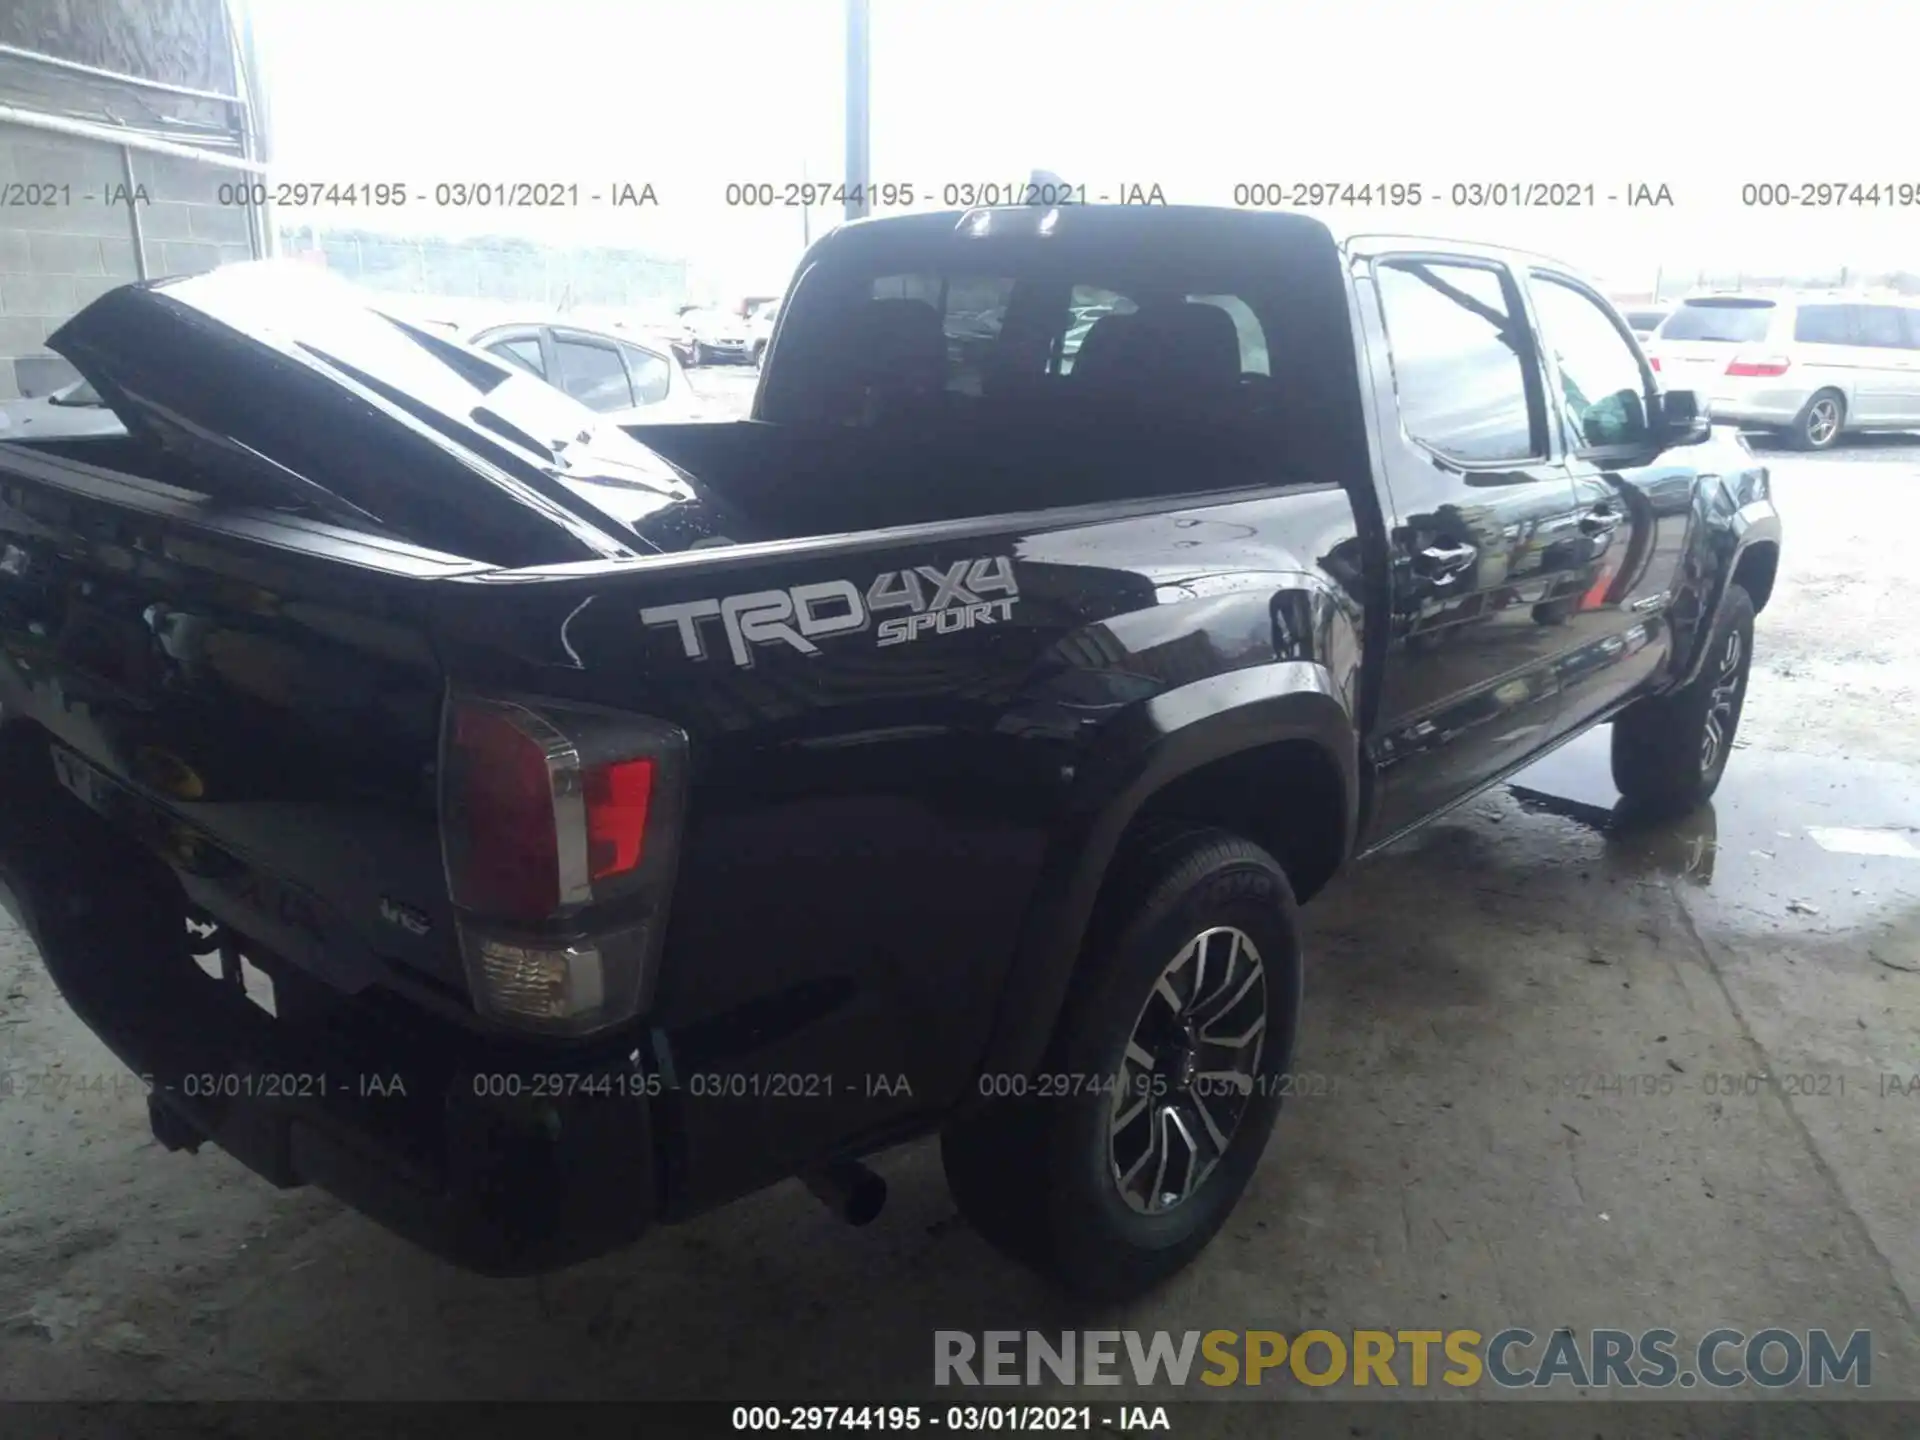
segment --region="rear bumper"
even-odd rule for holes
[[[602,1051],[591,1057],[521,1042],[504,1044],[457,1030],[400,1004],[339,1000],[284,1019],[268,1015],[232,984],[205,974],[186,953],[183,926],[160,892],[171,878],[154,874],[131,905],[113,834],[78,807],[48,803],[60,816],[54,839],[37,813],[32,833],[12,823],[0,829],[0,886],[73,1010],[144,1083],[156,1135],[172,1149],[208,1140],[277,1186],[317,1185],[377,1222],[459,1266],[488,1275],[530,1275],[603,1253],[640,1237],[660,1210],[652,1083],[632,1060]]]
[[[1721,377],[1710,394],[1702,397],[1708,414],[1715,421],[1763,428],[1789,425],[1796,419],[1812,392],[1804,386],[1787,385],[1760,376],[1747,383],[1737,378]]]

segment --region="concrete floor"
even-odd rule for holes
[[[1096,1313],[1071,1307],[989,1251],[954,1215],[930,1144],[883,1158],[894,1199],[869,1230],[847,1230],[791,1183],[610,1258],[538,1281],[490,1282],[455,1273],[313,1192],[277,1193],[218,1153],[167,1155],[149,1138],[139,1093],[123,1085],[56,1102],[17,1095],[0,1106],[0,1396],[25,1397],[900,1398],[926,1391],[935,1329],[1434,1327],[1671,1327],[1688,1341],[1719,1325],[1874,1331],[1876,1395],[1920,1397],[1919,1098],[1881,1097],[1881,1076],[1920,1074],[1920,860],[1827,849],[1809,826],[1920,836],[1920,598],[1904,579],[1920,524],[1920,448],[1875,442],[1820,460],[1780,457],[1776,475],[1789,532],[1779,591],[1762,620],[1741,746],[1712,810],[1662,830],[1616,833],[1601,733],[1347,875],[1308,911],[1312,966],[1299,1069],[1327,1077],[1329,1093],[1290,1104],[1248,1194],[1211,1250],[1158,1295]],[[0,1067],[113,1075],[114,1063],[62,1006],[18,931],[0,931]],[[1672,1076],[1671,1092],[1641,1095],[1562,1081],[1562,1076]]]

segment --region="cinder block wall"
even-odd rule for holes
[[[49,332],[100,294],[139,276],[134,237],[136,214],[148,275],[190,274],[252,257],[246,209],[220,203],[219,185],[243,178],[230,171],[171,157],[134,153],[131,193],[119,148],[13,125],[0,125],[0,228],[0,399],[44,395],[75,378],[71,367],[44,347]]]
[[[135,181],[148,198],[135,204],[144,247],[148,275],[154,278],[199,273],[221,265],[253,258],[247,208],[230,202],[252,177],[236,171],[172,157],[135,152],[131,159]],[[222,186],[230,187],[222,204]]]
[[[72,370],[43,347],[48,332],[103,291],[137,276],[137,269],[127,207],[107,202],[111,187],[125,184],[118,152],[110,147],[8,125],[0,127],[0,198],[10,202],[0,208],[0,397],[43,394],[70,379]]]

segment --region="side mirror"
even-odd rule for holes
[[[1711,420],[1701,410],[1696,392],[1689,390],[1670,390],[1660,395],[1656,432],[1664,444],[1683,445],[1702,443],[1711,436]]]

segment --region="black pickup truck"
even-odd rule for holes
[[[885,1192],[862,1157],[934,1131],[962,1213],[1000,1248],[1086,1293],[1133,1293],[1187,1262],[1221,1225],[1262,1153],[1285,1092],[1304,984],[1296,909],[1346,864],[1608,720],[1619,789],[1649,811],[1686,809],[1712,792],[1728,759],[1781,532],[1763,463],[1652,374],[1622,318],[1581,278],[1547,259],[1425,239],[1337,240],[1310,217],[1176,208],[1032,207],[880,219],[843,226],[810,248],[789,290],[747,421],[621,430],[523,370],[387,315],[318,277],[268,264],[110,291],[52,338],[122,420],[124,432],[0,446],[0,845],[12,904],[71,1006],[146,1083],[154,1133],[171,1150],[212,1141],[279,1186],[313,1183],[426,1247],[486,1273],[527,1273],[581,1259],[790,1176],[862,1220]]]

